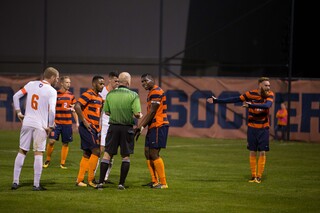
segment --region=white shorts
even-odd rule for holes
[[[33,151],[38,151],[43,152],[45,151],[47,135],[45,129],[40,129],[32,127],[26,126],[22,126],[20,133],[20,147],[22,150],[29,151],[31,146],[31,142],[33,142]]]
[[[109,124],[108,123],[103,125],[102,125],[101,129],[101,133],[100,144],[101,146],[105,146],[105,141],[107,133],[109,128]]]

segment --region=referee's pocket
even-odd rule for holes
[[[127,142],[130,143],[134,141],[134,132],[133,128],[129,128],[131,129],[128,129],[127,134]]]

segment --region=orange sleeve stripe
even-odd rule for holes
[[[23,89],[22,87],[21,91],[24,95],[28,93],[27,92],[24,87]]]

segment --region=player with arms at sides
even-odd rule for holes
[[[277,111],[276,116],[277,120],[277,124],[275,130],[275,140],[277,140],[279,139],[278,135],[278,131],[282,132],[281,133],[281,140],[286,140],[287,121],[288,117],[288,112],[286,106],[286,105],[283,101],[280,105],[280,109]]]
[[[110,124],[106,138],[105,149],[103,157],[100,164],[100,175],[98,189],[102,189],[106,173],[109,167],[110,160],[118,153],[118,149],[120,146],[120,152],[122,160],[120,171],[120,178],[118,186],[118,190],[125,190],[124,184],[130,168],[130,155],[134,153],[134,133],[133,128],[134,122],[134,118],[138,119],[142,117],[140,99],[137,93],[129,89],[131,82],[131,75],[127,72],[121,72],[119,75],[119,87],[109,92],[105,101],[103,111],[110,116],[109,124]]]
[[[59,136],[61,135],[61,139],[62,143],[61,153],[60,168],[67,169],[65,163],[69,150],[69,143],[73,141],[72,119],[72,115],[76,122],[77,127],[79,126],[78,117],[74,109],[74,105],[76,101],[75,96],[69,91],[71,83],[70,76],[61,76],[60,79],[60,88],[57,92],[57,96],[56,113],[55,122],[56,126],[49,136],[49,141],[47,145],[47,154],[45,163],[43,165],[44,169],[48,167],[50,163],[52,154],[54,149],[54,145],[57,140],[59,140]]]
[[[100,155],[100,139],[99,135],[101,130],[100,121],[101,112],[103,105],[103,99],[99,94],[102,90],[104,86],[105,82],[103,76],[94,76],[92,80],[92,88],[82,93],[80,97],[76,103],[74,108],[78,116],[80,123],[79,128],[78,128],[81,140],[81,149],[83,150],[83,154],[82,158],[80,162],[80,166],[76,183],[77,186],[87,186],[87,184],[83,182],[86,172],[88,172],[88,185],[92,187],[96,188],[96,184],[94,182],[94,174]]]
[[[119,75],[117,71],[113,71],[109,73],[108,78],[109,83],[105,86],[100,94],[102,96],[103,100],[104,101],[105,101],[107,94],[112,90],[118,88],[119,84],[119,80],[118,77]],[[103,153],[105,149],[105,141],[109,126],[109,116],[107,115],[102,111],[101,116],[101,133],[100,148],[100,152]],[[111,159],[108,170],[105,177],[105,182],[108,182],[108,178],[111,171],[113,165],[114,159]]]
[[[165,172],[165,168],[163,160],[159,154],[162,148],[166,148],[168,134],[169,128],[169,122],[167,116],[167,111],[166,96],[163,90],[157,85],[155,85],[155,81],[151,75],[147,73],[142,75],[141,78],[142,87],[149,91],[147,99],[147,113],[138,126],[135,130],[136,139],[140,135],[141,131],[148,125],[148,131],[146,135],[145,142],[145,146],[144,150],[147,164],[151,177],[151,182],[144,186],[149,186],[152,188],[160,189],[164,189],[168,188]],[[160,183],[158,180],[159,177]]]
[[[11,189],[15,190],[19,188],[21,172],[27,152],[29,151],[32,143],[34,154],[34,172],[33,191],[41,191],[46,190],[40,183],[42,172],[43,153],[44,153],[46,146],[46,140],[48,135],[54,128],[55,109],[57,97],[57,92],[54,88],[59,79],[59,73],[54,67],[49,67],[45,69],[43,76],[43,80],[39,81],[31,81],[24,86],[24,87],[14,94],[13,99],[14,107],[18,117],[22,123],[20,134],[20,142],[19,151],[15,159],[13,177],[13,183]],[[27,95],[26,102],[25,116],[21,113],[20,104],[20,98],[25,95]]]
[[[244,102],[243,106],[248,108],[248,115],[247,144],[247,148],[250,152],[249,158],[251,171],[251,178],[249,182],[261,183],[261,178],[263,174],[265,166],[266,160],[266,152],[269,151],[269,130],[270,126],[269,121],[269,112],[274,100],[274,93],[270,89],[270,85],[269,78],[265,77],[258,78],[258,89],[248,91],[243,94],[239,96],[222,99],[218,99],[214,96],[207,99],[207,102],[212,103],[233,103]]]

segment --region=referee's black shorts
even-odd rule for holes
[[[106,152],[111,155],[116,155],[118,152],[119,145],[120,147],[120,153],[122,156],[126,156],[134,153],[134,135],[133,126],[131,125],[124,125],[110,124],[107,134],[106,138],[105,149]]]

